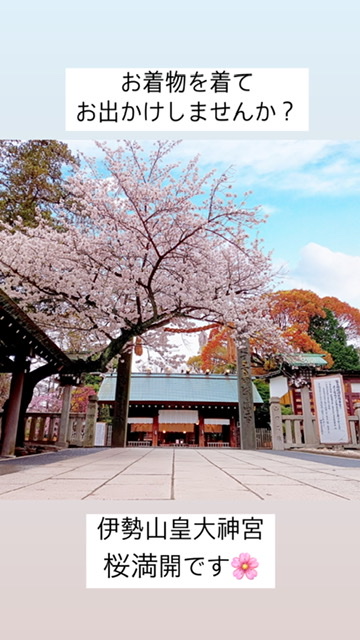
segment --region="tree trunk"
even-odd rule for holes
[[[117,378],[115,395],[114,412],[112,427],[112,447],[126,447],[127,435],[127,426],[128,412],[129,396],[131,377],[132,352],[124,352],[119,358],[117,370]]]

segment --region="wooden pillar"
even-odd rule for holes
[[[280,398],[276,397],[272,397],[270,400],[270,417],[272,440],[272,450],[284,450],[284,441],[283,430],[282,417],[280,403]]]
[[[199,416],[199,447],[204,447],[205,445],[205,431],[204,418],[200,413]]]
[[[72,385],[66,385],[63,387],[62,402],[62,406],[58,436],[56,444],[60,447],[65,448],[69,446],[69,440],[70,436],[68,427],[69,425],[69,417],[70,413],[71,397]]]
[[[237,429],[236,422],[234,417],[230,417],[230,447],[236,447],[238,446],[237,439]]]
[[[308,386],[304,385],[301,389],[302,412],[303,416],[303,423],[305,444],[310,445],[319,444],[320,440],[315,428],[313,420],[313,416],[311,412],[310,393]]]
[[[198,446],[199,444],[199,425],[197,422],[194,426],[194,444]]]
[[[83,447],[93,447],[95,442],[95,436],[97,416],[97,402],[98,398],[96,394],[94,394],[88,397],[88,405],[86,413],[85,432],[83,442]]]
[[[239,416],[241,439],[241,448],[245,450],[256,450],[256,437],[254,413],[254,407],[252,387],[249,340],[247,340],[242,346],[237,348],[237,366],[238,388]]]
[[[153,416],[152,439],[152,446],[157,448],[158,444],[159,424],[159,419],[158,414],[157,414]]]
[[[26,358],[26,354],[22,353],[18,353],[15,357],[9,397],[5,418],[2,425],[3,434],[1,455],[5,457],[13,457],[15,454],[16,438],[17,434],[20,411],[25,375],[27,367]]]
[[[129,398],[131,375],[132,352],[125,352],[119,356],[117,371],[117,378],[115,395],[114,410],[112,429],[112,447],[126,447],[127,437],[127,425]]]

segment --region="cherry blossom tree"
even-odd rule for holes
[[[155,335],[165,344],[166,333],[160,330],[170,323],[201,320],[234,326],[237,336],[247,337],[258,332],[273,332],[264,296],[272,277],[270,256],[264,254],[255,228],[264,221],[258,208],[250,208],[234,193],[227,173],[217,174],[213,171],[201,176],[197,157],[183,166],[167,161],[178,142],[156,142],[147,154],[135,141],[126,141],[116,148],[97,142],[103,160],[87,159],[67,181],[67,191],[73,195],[70,209],[65,201],[56,208],[56,225],[48,225],[40,215],[37,226],[15,230],[10,226],[0,231],[0,269],[6,279],[2,287],[32,316],[34,320],[65,348],[69,346],[69,335],[79,335],[87,353],[74,359],[74,370],[79,372],[104,371],[114,357],[125,354],[138,336]],[[52,373],[46,364],[44,374]]]

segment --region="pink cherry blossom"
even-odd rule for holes
[[[245,576],[250,580],[254,579],[257,575],[257,571],[255,570],[259,565],[258,561],[248,553],[241,553],[238,557],[234,557],[230,565],[236,569],[233,573],[234,577],[239,580]]]
[[[126,141],[115,149],[104,143],[96,142],[103,155],[100,165],[90,158],[67,179],[67,187],[72,196],[71,206],[67,201],[54,208],[57,225],[49,225],[40,215],[37,227],[13,227],[4,224],[0,232],[0,269],[3,279],[1,287],[12,296],[15,290],[17,301],[62,348],[88,354],[78,358],[79,369],[86,371],[105,371],[108,364],[132,345],[135,337],[156,341],[164,351],[166,335],[163,330],[166,325],[191,321],[216,322],[233,326],[238,339],[256,335],[273,342],[276,332],[269,316],[265,296],[273,275],[270,256],[264,253],[255,228],[265,221],[257,207],[248,208],[237,194],[229,191],[229,175],[211,172],[201,176],[196,157],[183,167],[165,161],[177,143],[159,140],[147,154],[136,141]]]

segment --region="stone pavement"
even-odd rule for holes
[[[98,450],[85,455],[76,455],[76,450],[67,459],[56,453],[47,455],[46,460],[53,460],[44,464],[42,456],[32,456],[25,466],[15,461],[0,461],[0,500],[192,500],[233,500],[244,499],[259,503],[264,500],[331,500],[337,502],[360,499],[360,461],[352,466],[338,466],[335,461],[325,462],[319,455],[316,462],[291,455],[283,456],[271,452],[238,450],[165,448],[145,449],[126,448]]]

